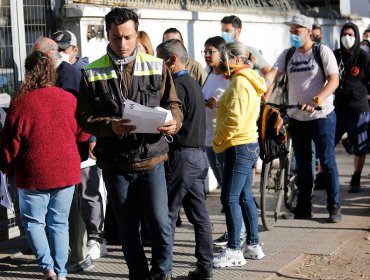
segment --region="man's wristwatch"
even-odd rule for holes
[[[317,106],[320,106],[321,102],[320,98],[318,97],[320,96],[314,96],[312,99],[313,102],[317,104]]]

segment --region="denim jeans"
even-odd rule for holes
[[[259,147],[258,143],[250,143],[231,147],[225,150],[224,182],[221,192],[221,201],[224,208],[229,239],[228,240],[228,247],[232,249],[240,249],[240,234],[243,219],[244,221],[247,233],[246,241],[248,245],[254,245],[259,243],[258,230],[258,211],[252,195],[253,173],[253,168],[259,156]]]
[[[129,271],[129,279],[139,280],[146,279],[149,275],[148,264],[143,247],[141,243],[140,232],[140,219],[141,215],[146,215],[152,244],[151,275],[172,273],[172,234],[168,210],[168,201],[167,188],[163,163],[159,163],[155,168],[145,171],[139,171],[123,172],[103,170],[103,176],[108,196],[108,200],[114,212],[124,255]]]
[[[169,213],[173,234],[175,235],[176,222],[178,217],[178,212],[183,204],[185,213],[190,223],[194,226],[196,247],[195,245],[195,256],[197,259],[197,266],[200,270],[209,272],[212,271],[213,262],[212,228],[206,203],[206,198],[203,190],[204,186],[204,181],[208,171],[208,167],[206,155],[203,151],[197,148],[178,148],[170,151],[169,169],[171,170],[171,176],[168,182],[169,208]]]
[[[290,134],[292,138],[293,147],[296,158],[297,166],[297,185],[299,189],[297,204],[297,208],[303,212],[307,212],[312,210],[311,200],[313,184],[313,176],[311,167],[312,161],[312,140],[314,141],[317,155],[324,172],[325,185],[327,185],[327,209],[330,210],[340,207],[339,190],[339,181],[338,172],[335,155],[335,143],[336,115],[334,111],[323,118],[307,121],[300,121],[293,119],[289,119],[289,124]]]
[[[66,265],[68,257],[69,239],[68,218],[74,190],[74,185],[69,187],[46,190],[34,190],[18,189],[20,211],[22,222],[29,245],[36,257],[38,263],[44,273],[50,270],[54,270],[58,277],[63,279],[67,274]],[[45,226],[47,226],[49,236],[46,235]]]

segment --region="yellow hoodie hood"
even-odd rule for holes
[[[258,72],[252,69],[248,68],[247,68],[239,71],[234,74],[236,76],[240,75],[243,76],[248,79],[255,89],[258,96],[262,96],[267,90],[267,87],[264,78],[259,75]]]

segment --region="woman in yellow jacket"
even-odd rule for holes
[[[261,97],[266,90],[266,85],[264,80],[256,71],[252,69],[254,58],[249,52],[247,47],[238,41],[227,45],[221,59],[221,67],[224,73],[230,80],[230,84],[218,102],[216,125],[213,146],[216,153],[225,152],[225,162],[223,180],[223,187],[221,193],[221,201],[225,211],[228,234],[228,244],[213,260],[214,267],[243,266],[246,262],[245,258],[260,259],[265,256],[259,243],[258,232],[258,211],[252,196],[253,168],[259,156],[257,121],[259,114]],[[240,232],[242,224],[243,219],[247,232],[246,243],[244,254],[240,247]]]

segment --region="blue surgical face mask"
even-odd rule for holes
[[[233,35],[232,33],[226,32],[222,32],[222,38],[227,42],[225,43],[230,43],[234,42]]]
[[[303,47],[302,46],[303,44],[301,39],[299,35],[290,34],[290,38],[291,46],[297,48]]]

